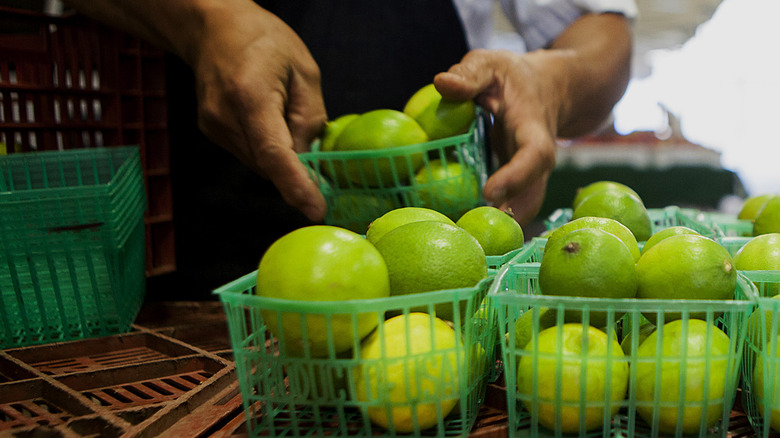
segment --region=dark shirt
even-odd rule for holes
[[[273,184],[250,171],[229,153],[208,141],[197,129],[194,84],[191,71],[180,60],[170,57],[167,64],[171,163],[177,272],[149,279],[147,296],[149,300],[210,299],[213,289],[254,270],[264,252],[276,239],[295,229],[312,223],[296,210],[285,204]],[[456,11],[450,0],[334,1],[310,0],[258,1],[298,32],[321,69],[323,96],[329,118],[381,108],[402,109],[407,99],[418,89],[431,82],[435,74],[458,62],[467,50],[466,40]]]

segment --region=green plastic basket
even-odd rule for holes
[[[669,206],[662,208],[651,208],[647,209],[651,222],[651,233],[675,226],[686,226],[707,237],[714,238],[722,237],[722,233],[717,229],[708,224],[698,221],[695,217],[696,210],[681,208],[677,206]],[[550,231],[562,225],[571,220],[573,212],[571,208],[561,208],[556,210],[549,216],[544,221],[546,229]]]
[[[503,333],[500,350],[505,372],[509,436],[564,436],[566,421],[581,436],[611,436],[630,437],[685,436],[681,424],[673,424],[670,430],[661,426],[661,412],[684,413],[686,408],[712,410],[716,423],[710,427],[702,427],[702,422],[693,423],[697,430],[692,436],[727,436],[730,413],[737,392],[747,319],[755,305],[756,293],[752,285],[743,275],[739,275],[734,299],[721,301],[679,300],[605,299],[540,295],[538,284],[539,265],[535,263],[517,264],[509,263],[499,271],[489,292],[488,299],[497,312],[499,333]],[[670,321],[673,314],[685,321],[697,315],[707,323],[705,339],[710,339],[717,327],[728,335],[727,354],[712,354],[712,346],[708,347],[703,359],[690,359],[686,367],[668,359],[666,364],[672,364],[671,371],[664,375],[691,380],[689,372],[693,363],[700,363],[704,381],[712,379],[723,387],[723,393],[714,397],[704,396],[695,401],[676,402],[686,399],[686,394],[671,385],[662,385],[655,375],[661,375],[661,353],[642,357],[638,353],[641,326],[650,318],[660,321]],[[516,322],[523,314],[528,324],[526,333],[534,344],[546,327],[563,343],[562,328],[568,321],[581,320],[573,326],[582,332],[583,324],[590,320],[594,312],[606,312],[608,324],[602,330],[604,339],[624,340],[628,354],[611,356],[620,346],[605,341],[607,351],[589,362],[584,360],[591,335],[571,338],[571,345],[582,347],[582,353],[566,355],[566,360],[580,360],[579,364],[571,365],[569,376],[575,376],[584,381],[588,375],[610,387],[619,374],[616,370],[627,365],[628,375],[625,396],[614,399],[603,390],[593,390],[589,398],[587,388],[563,377],[563,368],[549,363],[560,364],[565,356],[558,352],[544,353],[528,348],[531,344],[517,346]],[[519,391],[518,368],[523,360],[526,378],[522,381],[530,382],[534,391]],[[544,387],[551,385],[553,395],[548,399],[543,399]],[[587,418],[589,411],[593,425],[576,419]],[[662,342],[665,331],[659,330],[656,340]],[[661,394],[669,396],[675,401],[663,401]],[[545,423],[544,418],[555,419],[550,423]],[[588,374],[589,367],[598,369]],[[651,397],[641,397],[643,392]]]
[[[780,333],[780,299],[772,299],[780,290],[780,271],[743,271],[744,275],[756,286],[759,295],[757,308],[748,322],[742,368],[742,404],[756,435],[764,438],[777,435],[780,431],[780,356],[778,331]]]
[[[484,114],[478,110],[475,121],[467,133],[460,135],[423,143],[382,150],[320,152],[318,142],[313,143],[311,152],[299,154],[299,159],[307,166],[310,176],[318,185],[327,203],[328,209],[324,223],[344,227],[364,235],[368,224],[391,209],[410,206],[432,208],[456,220],[467,210],[483,204],[482,189],[487,178],[487,170]],[[435,164],[458,163],[463,173],[446,172],[438,178],[434,173]],[[385,180],[374,177],[383,169],[389,169],[391,177]],[[351,178],[344,177],[345,169],[352,169]],[[428,177],[419,180],[413,176]]]
[[[225,308],[249,434],[255,436],[403,436],[393,419],[386,428],[373,424],[367,414],[371,409],[385,412],[391,418],[392,409],[408,406],[429,406],[436,424],[424,430],[419,429],[423,416],[412,415],[407,421],[399,417],[398,424],[412,424],[414,436],[465,436],[472,427],[484,398],[486,384],[491,375],[495,350],[495,315],[491,308],[483,306],[492,276],[473,288],[446,290],[378,299],[329,302],[292,301],[255,296],[256,273],[250,273],[216,290]],[[421,309],[432,316],[441,305],[453,310],[457,344],[453,347],[411,354],[400,358],[367,359],[362,357],[363,345],[357,331],[344,328],[355,327],[359,318],[384,318],[394,315],[404,318]],[[448,373],[461,376],[441,385],[441,391],[418,391],[411,404],[390,401],[388,391],[380,386],[369,400],[356,397],[356,385],[366,381],[356,378],[356,370],[364,366],[380,372],[386,367],[403,364],[405,388],[414,388],[430,376],[439,376],[440,370],[427,367],[443,357],[457,358]],[[310,338],[318,337],[328,344],[327,355],[314,357],[308,347],[299,353],[290,348],[285,333],[291,330],[302,333],[302,345],[307,345]],[[351,337],[351,349],[337,354],[334,338]],[[444,405],[454,395],[460,400],[448,416],[443,415]],[[375,330],[381,344],[388,348],[381,323]],[[283,314],[292,319],[291,325],[281,324]],[[318,325],[309,327],[307,321],[316,321]]]
[[[138,147],[112,147],[51,152],[23,153],[0,157],[0,294],[0,347],[5,348],[121,333],[129,330],[142,303],[145,289],[145,228],[144,224],[145,194]]]
[[[684,213],[691,215],[692,219],[709,226],[718,232],[720,235],[728,237],[750,237],[753,233],[753,221],[744,219],[738,219],[736,215],[719,212],[713,212],[693,210],[685,210]]]

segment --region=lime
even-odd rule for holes
[[[294,230],[275,241],[262,256],[258,267],[256,295],[296,301],[336,301],[387,297],[390,293],[389,274],[380,252],[360,235],[338,227],[323,225],[315,225]],[[377,327],[379,321],[376,313],[359,314],[355,320],[357,327],[353,326],[353,314],[326,314],[308,313],[304,315],[294,311],[262,310],[261,314],[268,330],[278,338],[281,350],[293,355],[305,354],[308,349],[311,357],[319,357],[329,355],[331,347],[336,354],[353,347],[353,333],[357,333],[361,338]]]
[[[639,259],[640,255],[640,250],[636,239],[633,233],[624,225],[613,219],[601,217],[586,216],[580,218],[574,219],[551,231],[547,238],[547,242],[545,245],[545,253],[547,248],[553,245],[555,241],[561,238],[570,232],[577,229],[588,228],[596,228],[610,233],[616,236],[626,245],[635,261]]]
[[[514,220],[511,210],[506,211],[490,206],[483,206],[470,209],[455,223],[476,238],[487,256],[499,256],[522,247],[524,243],[524,233],[519,223]]]
[[[771,233],[780,233],[780,196],[775,196],[768,200],[762,209],[758,213],[754,222],[753,235],[756,236]]]
[[[705,300],[722,300],[733,299],[736,286],[736,270],[729,252],[721,245],[713,240],[700,235],[682,234],[669,237],[659,242],[642,255],[636,265],[639,277],[638,298],[684,300],[688,299]],[[668,312],[665,320],[677,319],[681,317],[680,313]],[[656,323],[656,313],[649,313],[645,315],[651,322]],[[704,318],[704,315],[692,315],[690,316]]]
[[[418,188],[417,193],[421,205],[428,208],[443,212],[454,220],[464,212],[476,205],[480,199],[479,192],[480,186],[476,176],[471,169],[462,165],[456,161],[443,162],[440,158],[430,162],[428,166],[423,166],[414,177],[414,183]]]
[[[374,244],[388,232],[402,225],[409,223],[428,220],[437,221],[450,224],[455,226],[455,222],[444,214],[432,209],[420,207],[401,207],[387,212],[370,223],[366,235],[367,240]]]
[[[643,317],[638,329],[637,334],[638,335],[636,345],[641,346],[645,339],[656,330],[656,326]],[[633,350],[633,330],[627,330],[624,325],[624,331],[625,335],[620,344],[622,349],[627,356],[630,356]]]
[[[320,146],[320,151],[327,152],[334,150],[336,142],[336,140],[346,126],[354,120],[359,117],[359,114],[354,113],[350,114],[347,114],[340,116],[333,120],[327,122],[325,128]]]
[[[575,433],[597,429],[617,413],[627,392],[629,373],[628,364],[616,338],[611,339],[602,330],[576,323],[568,323],[561,326],[551,327],[539,333],[538,339],[530,341],[526,347],[527,352],[519,358],[517,376],[517,391],[523,404],[529,412],[535,412],[539,423],[559,434]],[[555,414],[558,409],[560,416]]]
[[[606,189],[598,191],[583,199],[577,207],[573,210],[572,219],[575,219],[588,216],[605,217],[614,219],[626,226],[634,235],[637,241],[645,241],[651,236],[651,221],[646,208],[640,198],[622,190],[612,189]]]
[[[682,226],[674,226],[667,228],[663,229],[651,235],[649,239],[645,243],[640,253],[643,254],[656,244],[666,238],[674,235],[685,234],[701,234],[696,231],[688,227]]]
[[[721,418],[727,380],[726,371],[736,369],[736,363],[729,364],[730,342],[729,337],[717,327],[697,319],[671,321],[650,335],[638,348],[636,370],[636,387],[637,414],[649,424],[658,424],[658,430],[663,433],[676,434],[679,426],[683,434],[699,433],[703,416],[705,427],[710,428]],[[663,338],[658,349],[658,335]],[[657,386],[660,392],[655,392]]]
[[[755,220],[755,219],[768,200],[776,196],[775,194],[762,194],[749,197],[743,202],[742,207],[737,217],[738,219]]]
[[[455,407],[459,400],[460,376],[466,362],[458,363],[459,344],[454,331],[446,322],[425,313],[411,313],[390,318],[361,343],[360,362],[354,370],[355,398],[361,402],[365,413],[373,424],[402,433],[415,433],[433,427]]]
[[[739,249],[734,257],[735,269],[748,271],[753,270],[780,270],[780,232],[776,233],[763,234],[752,238]]]
[[[779,307],[764,304],[758,307],[753,311],[748,319],[747,326],[746,338],[749,342],[745,349],[747,353],[763,352],[768,342],[772,341],[777,342],[780,331],[780,323],[773,320],[775,312],[773,310]],[[777,324],[777,330],[775,330],[775,336],[772,336],[772,329],[774,324]],[[780,295],[773,295],[772,300],[780,300]]]
[[[448,137],[464,133],[468,131],[475,118],[475,105],[472,100],[462,101],[454,101],[443,99],[432,83],[423,87],[413,94],[402,111],[416,120],[432,140]]]
[[[735,269],[742,271],[780,271],[780,233],[769,233],[760,235],[752,238],[739,249],[734,257]],[[780,291],[780,284],[769,282],[754,282],[761,296],[776,296]]]
[[[541,294],[574,296],[598,298],[634,298],[637,292],[637,274],[633,257],[623,242],[612,234],[598,229],[585,228],[572,231],[555,242],[545,253],[540,263],[539,272],[539,285]],[[599,327],[607,326],[606,312],[592,312],[590,314],[590,324]],[[566,321],[577,321],[583,317],[578,310],[567,311]]]
[[[365,234],[371,222],[376,218],[394,209],[395,205],[394,201],[388,198],[367,193],[351,193],[345,192],[333,196],[330,200],[328,207],[331,213],[332,223],[350,230],[359,234]]]
[[[525,349],[526,345],[533,339],[533,334],[534,328],[536,325],[537,334],[548,328],[555,326],[557,322],[557,315],[555,311],[545,307],[527,309],[515,320],[515,349]]]
[[[438,221],[420,221],[402,225],[384,235],[374,244],[384,258],[389,271],[391,295],[405,295],[438,290],[474,287],[487,276],[487,263],[485,253],[475,238],[459,227]],[[445,303],[436,307],[437,317],[454,321],[453,306]]]
[[[576,209],[583,200],[594,193],[607,189],[615,189],[627,192],[641,199],[641,197],[630,187],[622,183],[607,180],[603,180],[590,183],[583,187],[578,188],[576,192],[575,197],[572,203],[572,208]]]
[[[766,404],[769,404],[769,426],[775,432],[780,432],[780,408],[777,407],[780,402],[780,366],[778,366],[780,353],[778,348],[774,356],[769,352],[757,355],[753,373],[753,389],[755,392],[754,400],[756,401],[759,414],[763,418],[765,414]]]
[[[336,139],[334,147],[334,151],[383,151],[402,146],[427,142],[429,138],[423,129],[413,118],[399,111],[388,109],[378,109],[361,114],[344,127]],[[392,157],[388,154],[370,158],[351,160],[345,163],[343,167],[337,166],[337,170],[346,173],[347,178],[354,183],[370,186],[395,186],[397,182],[407,181],[423,164],[422,152]]]

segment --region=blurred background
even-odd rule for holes
[[[773,21],[780,13],[780,2],[771,0],[637,0],[639,14],[635,22],[635,49],[632,80],[626,93],[615,109],[612,124],[591,137],[562,144],[543,215],[571,200],[572,191],[583,182],[596,178],[610,178],[623,181],[635,187],[650,207],[661,207],[670,203],[734,212],[741,204],[741,197],[780,190],[780,174],[777,170],[780,142],[775,130],[780,113],[777,103],[780,98],[780,59],[776,55],[775,43],[780,39],[780,31]],[[500,8],[496,6],[496,45],[511,49],[515,43]]]

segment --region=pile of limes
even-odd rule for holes
[[[523,247],[523,229],[508,213],[493,207],[478,207],[467,212],[457,223],[438,211],[420,207],[405,207],[389,211],[373,221],[364,236],[340,227],[320,225],[301,228],[284,235],[270,246],[261,259],[258,267],[256,295],[278,299],[316,302],[373,299],[446,290],[472,290],[488,277],[486,252],[506,252]],[[484,371],[483,357],[475,357],[482,348],[466,348],[456,332],[480,310],[468,293],[453,293],[450,298],[419,306],[396,304],[382,311],[328,313],[261,310],[265,326],[277,339],[281,353],[293,357],[319,358],[356,356],[359,360],[352,370],[354,398],[367,408],[363,411],[374,424],[401,432],[411,433],[434,426],[456,406],[461,393],[460,379],[481,379],[481,370],[468,369],[477,365]]]
[[[741,209],[738,215],[738,219],[750,220],[753,224],[753,236],[772,233],[780,233],[780,194],[772,193],[765,193],[749,197],[744,201]]]

